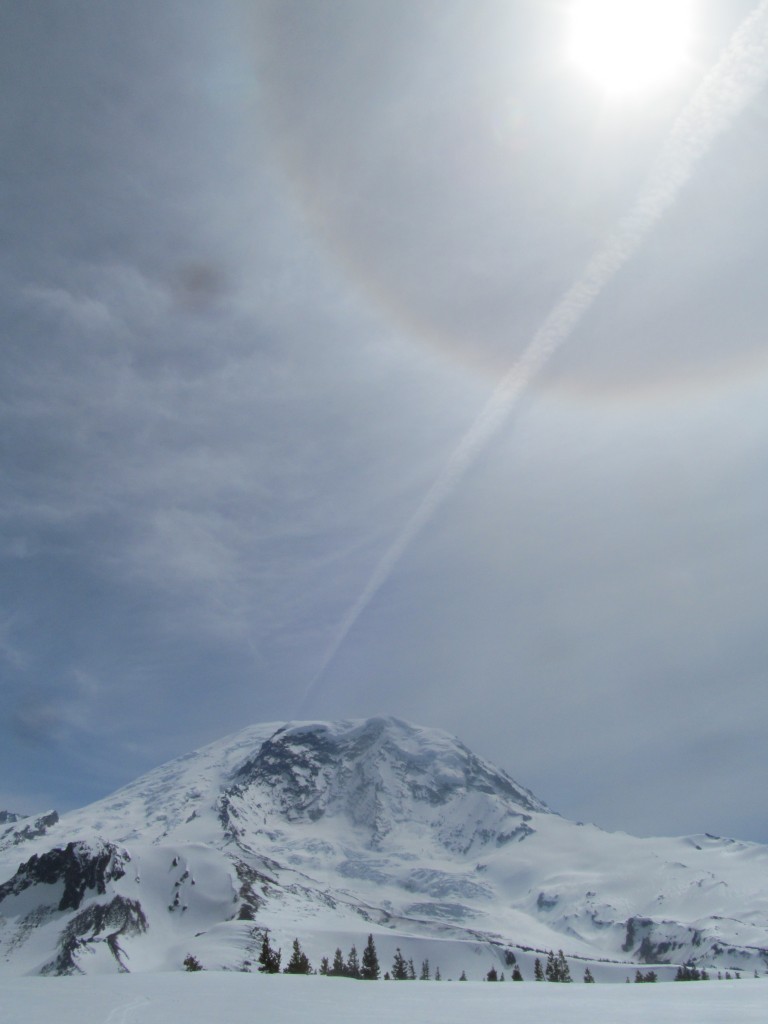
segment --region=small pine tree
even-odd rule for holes
[[[439,965],[435,967],[435,971],[434,980],[436,981],[441,981],[442,977],[440,971]]]
[[[336,951],[335,951],[332,965],[329,973],[332,976],[340,977],[344,976],[346,970],[346,966],[341,949],[337,947]]]
[[[499,980],[500,982],[504,982],[505,980],[505,976],[504,971],[502,971],[499,976]]]
[[[534,966],[534,978],[536,982],[544,981],[544,971],[540,959],[536,958]]]
[[[429,960],[425,959],[422,963],[419,978],[419,980],[426,981],[430,980],[430,971]]]
[[[494,966],[492,966],[486,975],[486,980],[490,982],[491,981],[495,982],[498,981],[498,974]]]
[[[645,979],[641,971],[638,969],[635,976],[635,983],[644,983]]]
[[[515,964],[512,975],[512,981],[519,982],[524,981],[519,965]]]
[[[588,966],[585,970],[583,979],[584,983],[595,983],[595,980]]]
[[[319,971],[320,976],[328,976],[330,972],[329,960],[327,956],[323,956],[321,960]]]
[[[408,976],[408,970],[406,962],[399,947],[395,950],[391,974],[393,980],[407,980]]]
[[[361,977],[365,980],[378,980],[380,973],[380,968],[376,950],[372,935],[369,934],[366,946],[363,952],[362,957]]]
[[[361,973],[360,964],[355,944],[353,944],[349,953],[346,964],[345,976],[350,978],[357,979],[361,978]]]
[[[416,980],[416,974],[413,959],[409,958],[407,965],[407,980]]]
[[[306,975],[312,973],[311,965],[308,958],[301,948],[298,938],[293,939],[293,951],[290,960],[284,969],[284,973],[291,974],[301,974]]]
[[[281,949],[275,950],[271,947],[267,933],[265,932],[262,941],[261,951],[258,959],[259,965],[259,971],[263,973],[278,973],[280,970],[281,956]]]
[[[547,982],[555,982],[559,981],[558,972],[558,966],[554,953],[551,949],[547,956],[547,962],[545,970],[545,974]]]
[[[191,954],[188,954],[183,961],[183,965],[186,971],[193,972],[202,971],[203,969],[202,965],[198,959]]]
[[[510,950],[506,950],[504,956],[506,966],[510,967],[515,965],[516,961],[516,957],[514,953]]]
[[[556,960],[557,968],[557,976],[556,980],[563,983],[571,983],[572,981],[569,966],[562,949],[560,949]]]
[[[467,977],[465,972],[463,969],[458,980],[461,981],[467,981]]]

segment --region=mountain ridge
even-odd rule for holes
[[[16,973],[177,969],[190,948],[212,965],[247,970],[266,931],[286,943],[299,934],[317,959],[350,936],[374,931],[383,950],[411,943],[448,967],[466,956],[500,956],[512,948],[531,976],[533,951],[557,948],[599,966],[615,960],[619,965],[694,962],[717,968],[764,969],[768,954],[768,847],[710,836],[642,839],[567,821],[503,770],[480,758],[450,734],[388,718],[256,724],[158,767],[108,797],[46,822],[39,833],[17,836],[32,819],[7,823],[0,845],[0,969]],[[45,858],[68,865],[70,888],[78,879],[83,895],[77,906],[61,906],[63,878],[38,875]],[[94,866],[108,847],[126,871],[106,878]],[[82,868],[68,864],[77,843]]]

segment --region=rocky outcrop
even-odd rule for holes
[[[63,891],[57,905],[58,911],[78,910],[87,890],[104,895],[108,881],[121,878],[125,873],[124,864],[131,859],[126,851],[119,851],[117,847],[110,843],[89,844],[84,842],[70,842],[63,848],[55,848],[41,855],[34,854],[27,862],[20,865],[15,875],[0,887],[0,903],[12,896],[18,895],[31,886],[63,883]]]
[[[139,902],[118,895],[107,903],[95,903],[83,909],[67,924],[60,937],[56,957],[42,968],[41,975],[64,975],[83,972],[78,962],[81,956],[92,951],[97,943],[104,943],[120,972],[128,972],[124,959],[124,953],[119,940],[124,935],[139,935],[147,930],[147,920]]]

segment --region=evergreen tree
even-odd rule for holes
[[[499,976],[499,980],[500,982],[504,982],[505,980],[505,975],[503,970]]]
[[[337,947],[336,951],[335,951],[332,965],[329,973],[332,976],[341,977],[345,975],[346,970],[346,966],[341,949]]]
[[[677,981],[690,981],[709,980],[709,975],[705,970],[701,971],[693,965],[694,964],[690,962],[679,967],[674,980]],[[728,977],[727,971],[725,976]]]
[[[512,981],[518,982],[519,981],[524,981],[519,965],[515,964],[512,975]]]
[[[430,980],[430,968],[428,959],[426,959],[422,962],[419,980],[426,981]]]
[[[583,979],[584,983],[595,983],[595,980],[588,966],[585,970],[584,977]]]
[[[322,957],[319,972],[320,976],[328,976],[330,973],[329,961],[327,956]]]
[[[547,962],[545,970],[545,974],[547,982],[555,982],[559,981],[558,972],[558,967],[554,952],[550,950],[547,957]]]
[[[459,978],[459,981],[467,981],[467,977],[465,972],[463,969]]]
[[[571,983],[572,981],[569,966],[561,948],[558,952],[556,964],[557,964],[557,981],[565,983]]]
[[[407,980],[416,980],[416,974],[413,959],[409,958],[407,965]]]
[[[436,966],[434,980],[437,981],[441,981],[442,979],[439,966],[440,965]]]
[[[408,970],[406,962],[399,947],[395,950],[391,974],[393,980],[407,980],[408,976]]]
[[[275,950],[271,947],[267,933],[265,932],[262,941],[261,951],[258,959],[259,965],[259,971],[263,973],[278,973],[280,970],[281,956],[281,949]]]
[[[301,974],[306,975],[312,973],[311,965],[308,958],[301,948],[298,938],[293,939],[293,949],[291,957],[288,963],[284,969],[284,973],[293,974]]]
[[[516,961],[516,957],[514,953],[510,950],[506,950],[504,956],[506,966],[510,967],[515,965]]]
[[[193,972],[202,971],[203,969],[202,965],[198,959],[191,954],[188,954],[183,961],[183,965],[186,971]]]
[[[534,977],[535,981],[544,981],[544,973],[540,959],[536,958],[534,966]]]
[[[498,981],[498,975],[496,970],[493,965],[487,973],[486,980],[495,982]]]
[[[638,969],[635,976],[635,983],[644,983],[645,979],[641,971]]]
[[[378,980],[380,974],[380,970],[378,958],[372,934],[369,934],[366,946],[362,955],[362,962],[361,977],[365,980]]]
[[[361,977],[360,963],[355,945],[353,943],[348,956],[346,965],[345,976],[350,978],[357,979]]]

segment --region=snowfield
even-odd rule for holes
[[[356,982],[343,979],[205,972],[8,979],[0,982],[0,1020],[5,1024],[80,1024],[84,1021],[113,1024],[253,1024],[256,1020],[284,1024],[372,1024],[423,1024],[432,1020],[447,1024],[463,1024],[480,1019],[486,1024],[517,1022],[524,1024],[628,1024],[632,1022],[662,1024],[747,1024],[767,1021],[768,981],[764,979],[654,985],[573,985],[460,982]]]

